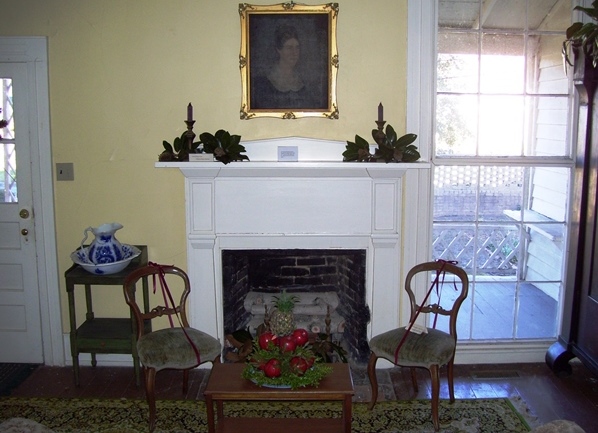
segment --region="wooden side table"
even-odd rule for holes
[[[241,377],[242,372],[245,367],[245,363],[221,363],[213,365],[204,394],[206,401],[208,428],[208,433],[232,433],[242,431],[247,431],[265,433],[276,433],[280,432],[291,433],[300,432],[341,433],[351,433],[353,384],[349,364],[345,363],[335,363],[329,364],[333,370],[330,374],[321,381],[317,387],[306,387],[293,390],[261,387]],[[332,419],[313,418],[309,419],[287,418],[258,418],[224,417],[223,403],[228,401],[336,401],[342,404],[342,418]],[[216,416],[214,416],[214,401],[216,405]]]
[[[70,325],[70,344],[75,384],[79,387],[79,353],[91,353],[93,367],[97,366],[96,353],[132,354],[137,385],[140,385],[140,375],[139,360],[136,348],[136,332],[134,322],[131,317],[127,318],[99,318],[94,316],[92,300],[92,286],[118,286],[118,291],[110,293],[121,298],[125,304],[124,296],[122,292],[124,282],[129,273],[148,264],[148,254],[146,245],[134,245],[142,251],[125,269],[117,273],[106,275],[97,275],[90,273],[75,263],[65,273],[66,287],[68,298]],[[76,310],[74,290],[76,285],[81,285],[85,287],[86,310],[86,317],[84,322],[78,326],[76,318]],[[149,307],[148,281],[146,276],[142,281],[144,307],[147,311]]]

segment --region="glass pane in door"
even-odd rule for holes
[[[10,203],[17,202],[16,160],[15,143],[15,129],[13,113],[12,83],[12,79],[6,78],[0,78],[0,142],[1,146],[0,165],[0,202]]]

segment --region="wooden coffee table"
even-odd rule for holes
[[[331,374],[324,378],[317,387],[304,387],[293,390],[261,387],[241,377],[245,364],[241,363],[214,364],[204,394],[206,399],[207,415],[209,433],[218,433],[247,431],[264,433],[269,432],[283,432],[287,433],[304,432],[342,432],[351,433],[353,384],[349,364],[343,363],[328,364],[333,368]],[[337,401],[342,403],[342,418],[331,419],[315,418],[310,419],[288,418],[256,418],[224,417],[223,406],[224,401]],[[214,414],[214,402],[216,402],[216,418]]]

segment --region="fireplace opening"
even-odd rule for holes
[[[249,250],[222,250],[223,316],[225,335],[241,329],[248,329],[255,338],[257,328],[263,321],[266,308],[272,305],[273,297],[284,290],[297,295],[299,301],[294,309],[296,325],[314,333],[326,331],[326,315],[330,317],[330,336],[346,350],[350,361],[357,363],[366,363],[370,354],[367,342],[367,325],[370,320],[370,312],[365,300],[366,250],[340,249],[253,249]]]

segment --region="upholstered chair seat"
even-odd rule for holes
[[[419,367],[429,369],[433,364],[442,365],[447,364],[451,359],[455,350],[456,343],[452,336],[442,331],[434,329],[428,329],[428,333],[417,334],[409,332],[398,353],[397,364],[407,367]],[[369,343],[371,351],[375,352],[378,357],[395,360],[395,351],[407,330],[404,328],[399,328],[381,334],[371,339]]]
[[[137,343],[137,348],[140,360],[143,365],[148,368],[152,368],[158,371],[166,369],[187,369],[195,367],[198,363],[197,356],[189,340],[190,339],[197,348],[201,348],[200,360],[211,361],[221,354],[221,346],[219,342],[211,336],[199,330],[191,328],[185,328],[186,335],[182,328],[166,328],[141,336]]]

